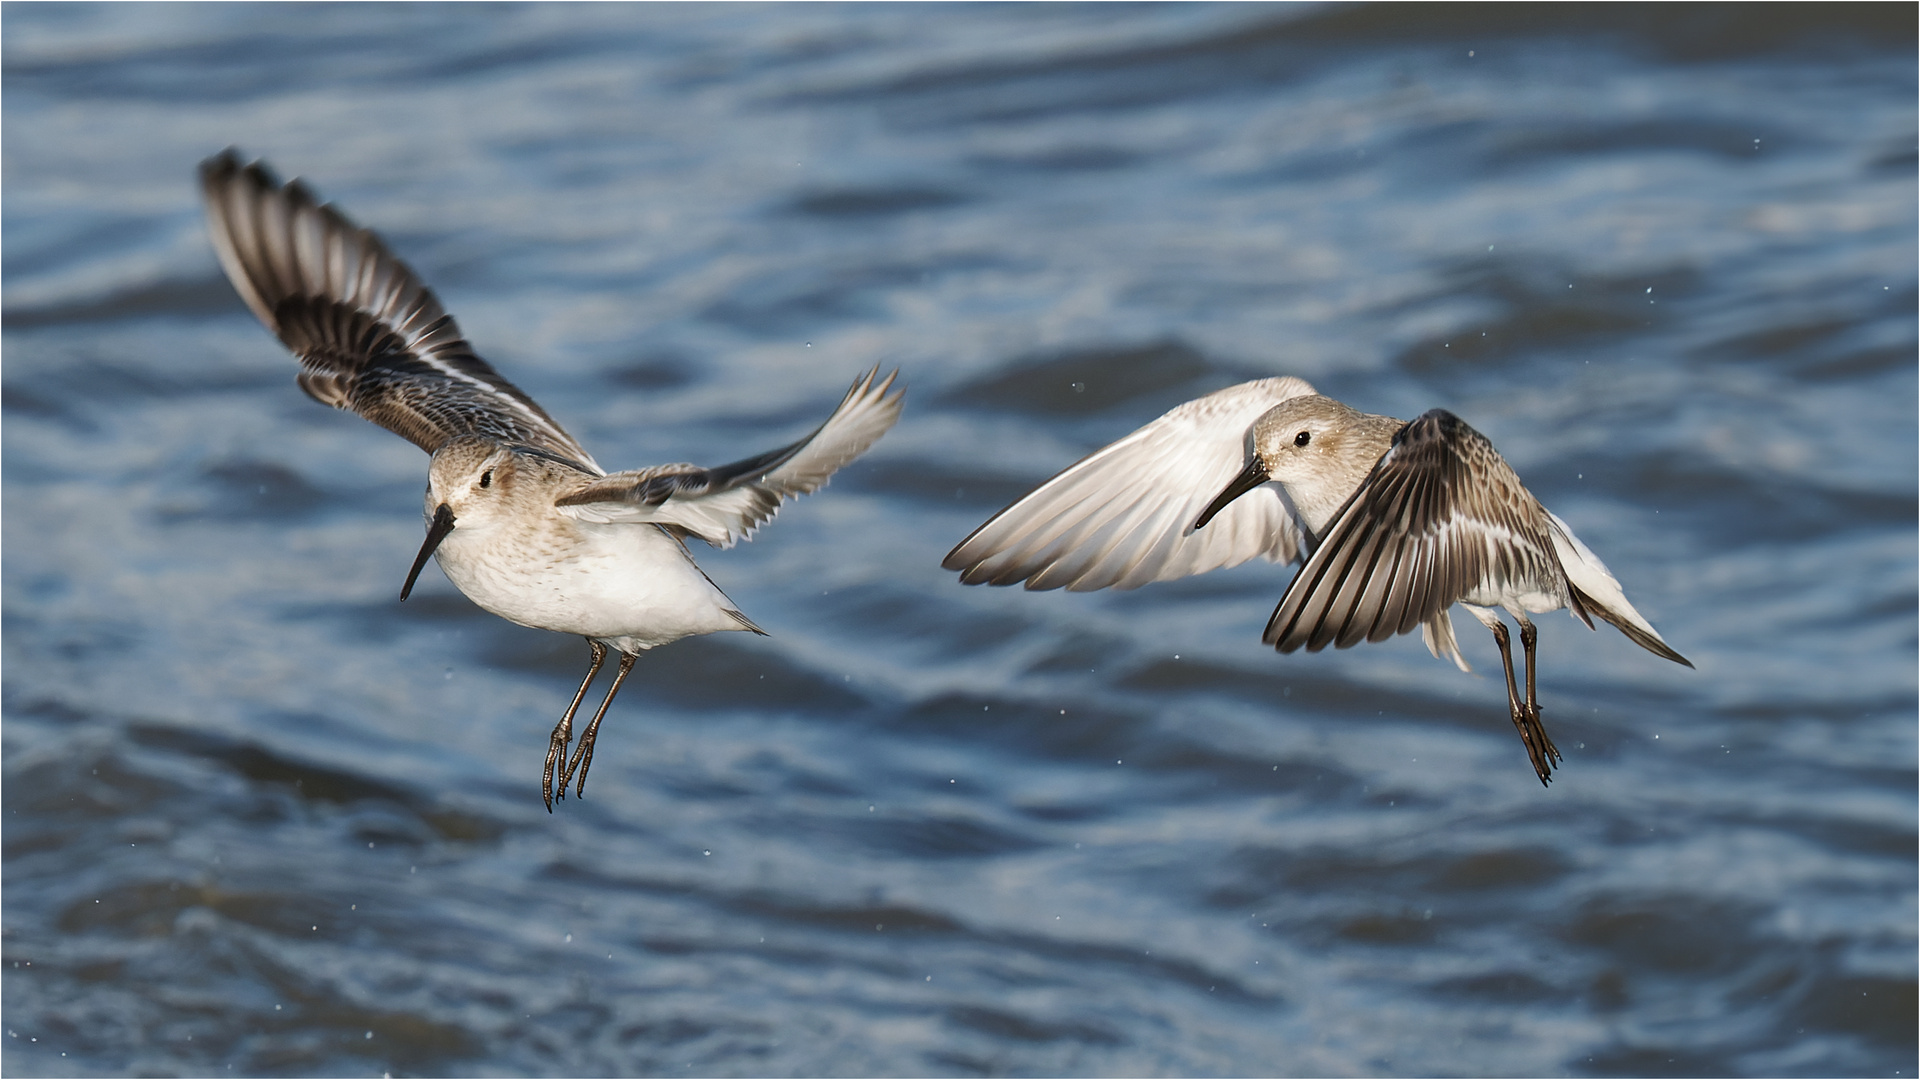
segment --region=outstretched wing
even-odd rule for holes
[[[1378,642],[1411,630],[1474,594],[1493,595],[1511,586],[1518,592],[1566,593],[1565,578],[1544,527],[1544,512],[1486,438],[1450,413],[1437,408],[1408,423],[1332,521],[1322,541],[1290,585],[1267,626],[1263,640],[1283,652],[1352,646],[1363,640]]]
[[[357,227],[330,206],[319,204],[298,180],[283,185],[259,162],[243,165],[231,148],[200,165],[210,236],[229,279],[256,316],[301,360],[300,387],[319,402],[355,412],[431,452],[454,436],[469,434],[543,450],[600,471],[580,445],[527,396],[476,355],[429,288],[371,232]]]
[[[808,494],[825,485],[832,474],[865,451],[896,422],[903,405],[904,389],[893,390],[898,370],[876,385],[877,367],[857,379],[829,419],[806,439],[755,457],[711,469],[683,464],[614,473],[556,502],[560,512],[576,519],[597,522],[646,522],[679,528],[721,549],[734,545],[772,517],[785,497]]]
[[[1246,382],[1180,405],[1154,421],[1072,465],[990,519],[945,556],[943,568],[960,571],[962,583],[1004,585],[1025,581],[1027,589],[1088,591],[1111,587],[1125,589],[1236,565],[1256,556],[1287,562],[1298,556],[1302,535],[1278,484],[1267,484],[1228,505],[1202,530],[1192,526],[1207,504],[1247,465],[1250,427],[1262,414],[1288,398],[1315,393],[1303,379],[1285,377]]]

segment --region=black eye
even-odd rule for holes
[[[1302,430],[1296,436],[1293,444],[1297,447],[1305,447],[1311,442],[1311,436],[1310,432],[1306,430]]]
[[[491,484],[493,473],[490,469],[483,472],[479,480],[479,486],[482,488],[489,488]]]

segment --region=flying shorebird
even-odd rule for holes
[[[1692,668],[1628,602],[1618,581],[1562,520],[1540,505],[1486,438],[1448,411],[1435,408],[1410,422],[1359,412],[1316,392],[1304,380],[1288,377],[1249,381],[1188,402],[1064,470],[989,520],[951,551],[942,563],[966,584],[1025,584],[1029,590],[1128,588],[1240,564],[1258,555],[1273,561],[1305,560],[1268,623],[1262,640],[1283,652],[1376,642],[1420,628],[1429,651],[1470,671],[1457,646],[1449,608],[1457,602],[1490,629],[1503,658],[1512,720],[1543,785],[1562,758],[1543,728],[1535,686],[1536,614],[1567,608],[1591,629],[1596,614],[1652,653]],[[1516,683],[1508,632],[1496,608],[1516,619],[1527,661],[1524,699]]]
[[[425,504],[428,531],[399,596],[405,601],[429,555],[460,590],[484,609],[518,624],[584,636],[592,651],[589,671],[550,739],[542,795],[551,812],[557,766],[561,799],[576,771],[581,796],[601,720],[641,652],[687,636],[732,630],[762,633],[695,564],[684,543],[690,535],[722,549],[746,538],[774,515],[783,499],[817,490],[893,425],[902,407],[903,390],[891,390],[898,371],[876,384],[877,367],[858,379],[826,422],[805,440],[713,469],[677,463],[607,474],[560,424],[477,355],[431,291],[376,236],[315,199],[297,180],[283,185],[259,162],[243,165],[231,149],[202,163],[200,173],[211,237],[228,278],[253,312],[302,362],[297,384],[320,403],[354,411],[432,454]],[[620,652],[619,670],[569,759],[576,712],[611,648]]]

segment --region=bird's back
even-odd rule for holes
[[[1605,565],[1534,497],[1488,439],[1448,411],[1435,408],[1398,429],[1386,450],[1328,524],[1318,544],[1276,608],[1263,639],[1283,652],[1380,641],[1422,627],[1429,649],[1464,668],[1446,611],[1455,603],[1518,614],[1566,609],[1592,627],[1590,613],[1602,616],[1648,650],[1685,664],[1632,606]]]

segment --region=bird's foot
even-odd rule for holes
[[[563,721],[552,734],[543,774],[543,799],[550,814],[556,797],[564,802],[566,795],[567,777],[563,770],[557,794],[554,785],[556,766],[566,762],[568,748],[571,741],[570,724]]]
[[[1540,707],[1535,703],[1529,709],[1531,715],[1532,725],[1550,761],[1556,766],[1562,764],[1562,755],[1544,729]]]
[[[583,799],[586,776],[592,760],[595,729],[591,725],[583,735],[579,745],[575,750],[572,760],[566,765],[561,777],[560,786],[561,797],[564,798],[565,788],[577,773],[578,777],[574,797]]]
[[[1562,760],[1561,754],[1545,731],[1541,718],[1541,710],[1537,704],[1517,706],[1512,712],[1511,716],[1538,776],[1544,787],[1550,783],[1553,766],[1560,764]]]

